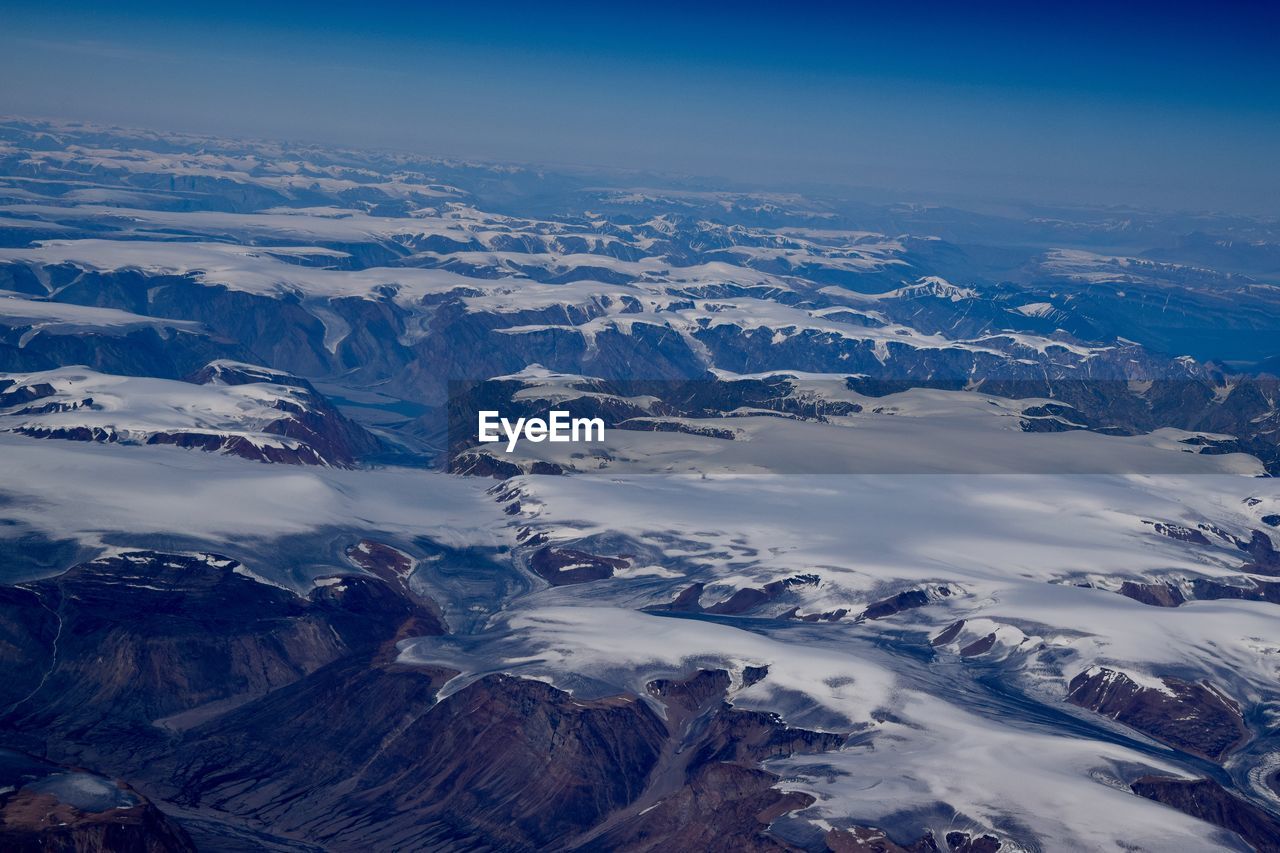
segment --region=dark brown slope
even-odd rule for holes
[[[190,853],[196,849],[185,832],[144,797],[123,783],[45,761],[23,754],[0,749],[0,848],[9,853],[53,853],[57,851],[81,851],[111,853]]]
[[[1132,790],[1138,795],[1167,805],[1191,816],[1236,833],[1259,853],[1280,853],[1280,819],[1247,801],[1231,793],[1210,779],[1187,780],[1147,775],[1133,783]]]
[[[1240,710],[1232,701],[1206,683],[1194,683],[1171,677],[1163,678],[1164,690],[1141,686],[1121,672],[1098,667],[1075,675],[1069,685],[1068,702],[1092,710],[1146,734],[1166,744],[1204,758],[1219,762],[1249,739],[1249,733]]]
[[[736,710],[725,701],[730,678],[722,671],[696,673],[686,680],[652,682],[645,697],[625,695],[585,701],[543,683],[495,673],[439,698],[454,671],[395,663],[397,639],[443,631],[432,605],[409,591],[399,561],[388,562],[386,547],[368,541],[353,546],[379,575],[338,576],[304,597],[257,581],[233,561],[218,556],[132,552],[79,565],[61,575],[0,593],[0,742],[128,780],[165,809],[198,820],[202,843],[253,833],[340,850],[464,849],[535,850],[575,846],[585,849],[787,849],[767,831],[771,819],[809,803],[809,797],[776,790],[777,777],[759,768],[764,758],[838,747],[844,737],[789,728],[772,715]]]

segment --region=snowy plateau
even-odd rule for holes
[[[1119,208],[901,205],[722,187],[686,177],[531,167],[8,118],[0,122],[0,810],[5,829],[83,846],[110,829],[122,850],[320,850],[1147,851],[1280,850],[1280,223],[1270,219]],[[533,424],[592,427],[581,441],[532,438]],[[31,821],[57,808],[57,826]]]

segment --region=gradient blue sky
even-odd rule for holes
[[[627,167],[719,176],[750,183],[881,187],[915,192],[1090,203],[1125,203],[1280,214],[1280,3],[736,3],[389,3],[69,3],[21,6],[9,0],[0,12],[0,112],[85,119],[171,129],[368,145],[480,158]]]

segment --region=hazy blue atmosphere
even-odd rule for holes
[[[1280,21],[1275,4],[1133,4],[1119,12],[1098,4],[901,4],[899,9],[748,3],[722,9],[673,4],[361,4],[347,8],[318,4],[67,4],[8,8],[0,34],[0,112],[194,131],[379,146],[466,157],[647,169],[718,176],[753,184],[807,183],[987,197],[1280,213],[1280,63],[1273,45]]]

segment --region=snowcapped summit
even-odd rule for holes
[[[930,276],[920,277],[915,283],[904,286],[883,295],[887,298],[906,298],[924,296],[931,296],[955,302],[979,298],[979,292],[973,288],[958,286],[939,276]]]
[[[309,384],[285,372],[262,366],[226,359],[219,359],[211,362],[191,376],[189,381],[205,385],[240,385],[259,382],[280,385],[294,385],[300,387],[309,387]]]
[[[198,372],[192,382],[105,374],[83,367],[67,367],[27,374],[0,374],[0,430],[36,437],[125,444],[172,445],[231,454],[258,461],[347,466],[378,445],[377,440],[342,416],[306,383],[283,372],[219,360]]]

